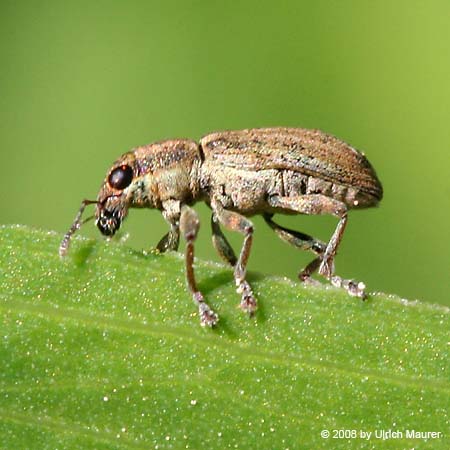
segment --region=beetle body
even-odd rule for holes
[[[240,307],[252,315],[256,309],[256,301],[250,286],[245,279],[246,267],[252,242],[253,226],[248,218],[259,213],[281,239],[301,249],[312,251],[317,256],[298,276],[305,282],[317,270],[335,285],[344,287],[352,295],[365,297],[364,284],[334,276],[334,257],[346,225],[348,209],[374,207],[382,198],[382,187],[374,170],[364,155],[338,139],[320,131],[295,128],[267,128],[212,133],[202,138],[200,143],[187,139],[167,140],[136,148],[120,157],[113,165],[103,183],[96,201],[84,201],[76,220],[61,244],[60,254],[64,255],[67,251],[71,235],[81,226],[81,214],[88,203],[96,203],[96,223],[102,234],[110,236],[115,233],[132,207],[159,209],[171,228],[157,245],[159,251],[177,250],[181,231],[186,241],[186,265],[188,286],[199,308],[202,325],[214,325],[218,320],[217,316],[206,303],[196,285],[193,268],[194,243],[199,227],[198,216],[190,206],[198,201],[205,201],[212,209],[213,244],[221,257],[233,267],[237,290],[242,296]],[[340,219],[335,231],[327,244],[305,234],[282,227],[271,219],[275,213],[290,214],[331,214]],[[237,258],[221,230],[220,225],[244,235],[243,247]]]
[[[204,154],[204,160],[202,172],[202,183],[207,189],[207,198],[220,194],[222,190],[230,208],[246,215],[275,212],[269,200],[271,196],[290,197],[301,195],[321,194],[345,203],[348,208],[375,206],[382,197],[382,189],[374,171],[365,156],[338,139],[317,130],[290,128],[270,128],[214,133],[201,138],[200,148]]]

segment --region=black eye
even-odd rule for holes
[[[129,186],[133,178],[133,170],[130,166],[126,165],[122,165],[111,172],[108,179],[108,182],[111,187],[115,189],[122,190]]]

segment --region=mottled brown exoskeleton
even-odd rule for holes
[[[311,251],[317,256],[298,276],[304,282],[316,271],[337,286],[344,287],[350,294],[365,298],[364,284],[334,276],[334,258],[345,228],[349,209],[376,206],[382,197],[382,187],[374,170],[364,155],[338,139],[321,131],[295,128],[267,128],[217,132],[203,137],[199,143],[185,139],[167,140],[136,148],[120,157],[108,172],[96,201],[84,200],[72,226],[66,234],[60,246],[60,255],[64,256],[67,252],[72,234],[82,225],[81,216],[86,205],[96,203],[96,224],[103,235],[112,236],[118,230],[131,207],[160,209],[171,230],[157,244],[158,251],[178,250],[180,231],[186,241],[186,262],[187,284],[199,309],[201,325],[215,325],[219,318],[206,303],[196,284],[193,266],[195,240],[200,226],[197,214],[191,207],[196,201],[205,201],[212,210],[211,222],[213,243],[220,256],[233,267],[237,290],[241,295],[240,307],[251,315],[255,312],[257,305],[252,289],[246,279],[246,268],[253,237],[253,223],[247,218],[259,213],[281,239],[301,249]],[[339,219],[336,229],[327,244],[308,235],[282,227],[272,220],[275,213],[288,214],[331,214]],[[238,258],[221,230],[220,224],[229,230],[241,233],[245,238]]]

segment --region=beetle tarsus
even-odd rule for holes
[[[313,278],[309,275],[304,275],[301,273],[300,272],[299,277],[300,281],[306,285],[309,286],[320,286],[321,284],[319,281]]]
[[[316,272],[318,269],[320,265],[322,260],[320,256],[309,263],[298,275],[299,281],[314,284],[312,283],[317,281],[311,278],[312,274]],[[334,273],[334,266],[333,264],[332,270]]]
[[[251,287],[247,281],[243,280],[243,281],[239,282],[237,289],[236,289],[239,294],[241,294],[241,301],[239,307],[251,317],[253,316],[257,309],[257,302],[252,291]]]
[[[344,279],[338,276],[334,276],[329,280],[333,286],[345,289],[348,293],[348,294],[352,296],[362,298],[360,299],[364,300],[368,297],[365,291],[366,285],[362,282],[358,282],[354,280]]]
[[[219,319],[218,315],[205,303],[201,292],[197,292],[193,294],[194,300],[199,306],[199,310],[200,322],[202,326],[207,327],[205,326],[212,327],[216,325]]]

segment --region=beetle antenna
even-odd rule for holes
[[[84,211],[87,205],[93,204],[97,204],[98,201],[89,200],[85,199],[82,203],[73,223],[65,235],[61,242],[59,249],[59,254],[62,259],[66,255],[70,245],[70,241],[73,234],[85,223],[89,221],[94,218],[94,215],[89,217],[82,221],[81,218]]]

